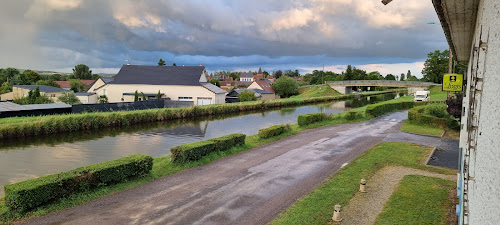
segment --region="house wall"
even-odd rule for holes
[[[94,81],[94,84],[89,88],[88,92],[95,92],[94,90],[105,85],[104,81],[101,81],[103,80],[99,78],[95,83]]]
[[[251,83],[247,88],[248,89],[258,89],[262,90],[264,89],[255,82]]]
[[[241,79],[240,77],[240,81],[253,82],[253,78],[246,77],[242,77]]]
[[[500,2],[496,0],[482,0],[479,5],[478,14],[474,35],[474,40],[467,76],[467,88],[463,101],[464,113],[462,119],[462,125],[460,145],[462,151],[461,156],[461,169],[459,181],[463,186],[459,192],[462,196],[461,224],[494,224],[500,221],[499,205],[500,195],[500,147],[500,115],[500,93],[499,89],[500,79],[500,21],[498,17],[498,10],[500,6]]]
[[[259,100],[263,100],[276,99],[276,95],[274,94],[261,94],[261,99]]]
[[[8,93],[3,94],[0,96],[1,100],[5,101],[6,100],[11,100],[23,98],[24,96],[28,96],[30,90],[16,87],[13,87],[13,91]],[[62,92],[56,92],[50,93],[40,92],[41,95],[44,95],[55,102],[59,102],[58,97],[62,95]]]
[[[94,104],[98,103],[98,98],[97,94],[93,94],[95,95],[83,96],[77,96],[77,97],[83,105],[84,104]]]
[[[142,97],[140,93],[142,92],[147,93],[157,93],[159,89],[164,97],[168,97],[175,101],[179,100],[179,97],[191,97],[195,105],[197,104],[197,98],[212,98],[212,104],[217,104],[225,102],[224,94],[220,94],[216,96],[216,94],[212,92],[201,86],[186,86],[164,85],[136,85],[114,84],[109,84],[104,87],[99,89],[97,92],[98,95],[103,95],[105,90],[109,102],[122,102],[122,97],[126,103],[135,100],[133,95],[124,96],[123,93],[133,93],[137,90],[139,92],[139,96]]]

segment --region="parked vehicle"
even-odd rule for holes
[[[429,101],[430,99],[430,91],[417,91],[414,96],[414,102],[425,101]]]

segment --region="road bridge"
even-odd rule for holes
[[[348,81],[330,81],[326,83],[335,90],[342,94],[348,94],[352,93],[352,87],[364,87],[362,86],[373,87],[379,86],[386,87],[403,87],[408,88],[408,94],[413,94],[417,91],[428,89],[431,85],[442,85],[430,82],[408,81],[381,80],[350,80]]]

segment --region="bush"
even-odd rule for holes
[[[300,126],[304,126],[318,122],[325,120],[327,117],[328,116],[324,113],[311,113],[309,114],[299,115],[298,118],[298,125]]]
[[[404,101],[402,102],[383,102],[370,105],[367,107],[366,112],[369,115],[376,117],[386,114],[386,113],[400,110],[404,109],[408,109],[414,107],[415,103],[412,101]]]
[[[131,177],[147,174],[152,169],[153,161],[152,157],[143,155],[133,155],[131,156],[103,163],[83,167],[67,172],[59,173],[4,186],[6,206],[12,211],[17,211],[21,212],[32,209],[60,198],[62,198],[78,192],[84,191],[98,186],[107,185],[119,182]]]
[[[254,92],[247,90],[244,91],[237,95],[240,102],[252,101],[256,101],[257,99],[257,97],[256,97]]]
[[[275,125],[267,128],[261,129],[258,132],[258,136],[263,139],[268,138],[282,134],[290,130],[290,126],[288,125]]]
[[[361,112],[348,111],[344,116],[345,119],[348,120],[354,120],[362,117],[363,116]]]
[[[231,134],[222,137],[206,140],[198,142],[180,145],[172,148],[171,151],[171,160],[175,162],[182,163],[198,160],[207,155],[213,152],[220,151],[224,151],[229,149],[234,146],[245,144],[246,134]]]
[[[430,104],[426,106],[425,105],[424,112],[425,114],[433,116],[440,118],[445,118],[449,117],[449,115],[446,110],[446,105],[442,104]]]

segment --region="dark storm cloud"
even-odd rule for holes
[[[272,63],[307,66],[336,60],[332,63],[343,64],[343,58],[350,57],[354,60],[363,59],[365,63],[374,63],[391,59],[395,62],[402,62],[425,58],[426,53],[437,48],[444,48],[446,44],[439,25],[426,25],[427,21],[437,21],[431,2],[417,0],[397,1],[385,7],[376,0],[277,0],[273,1],[261,0],[248,1],[214,0],[209,1],[189,0],[138,1],[126,0],[20,0],[14,1],[2,1],[0,9],[0,48],[4,49],[0,55],[0,67],[13,66],[25,68],[36,67],[41,69],[54,68],[69,68],[79,63],[85,63],[93,67],[118,67],[127,59],[140,63],[153,64],[160,57],[183,64],[203,64],[227,68],[229,63],[236,67]]]

